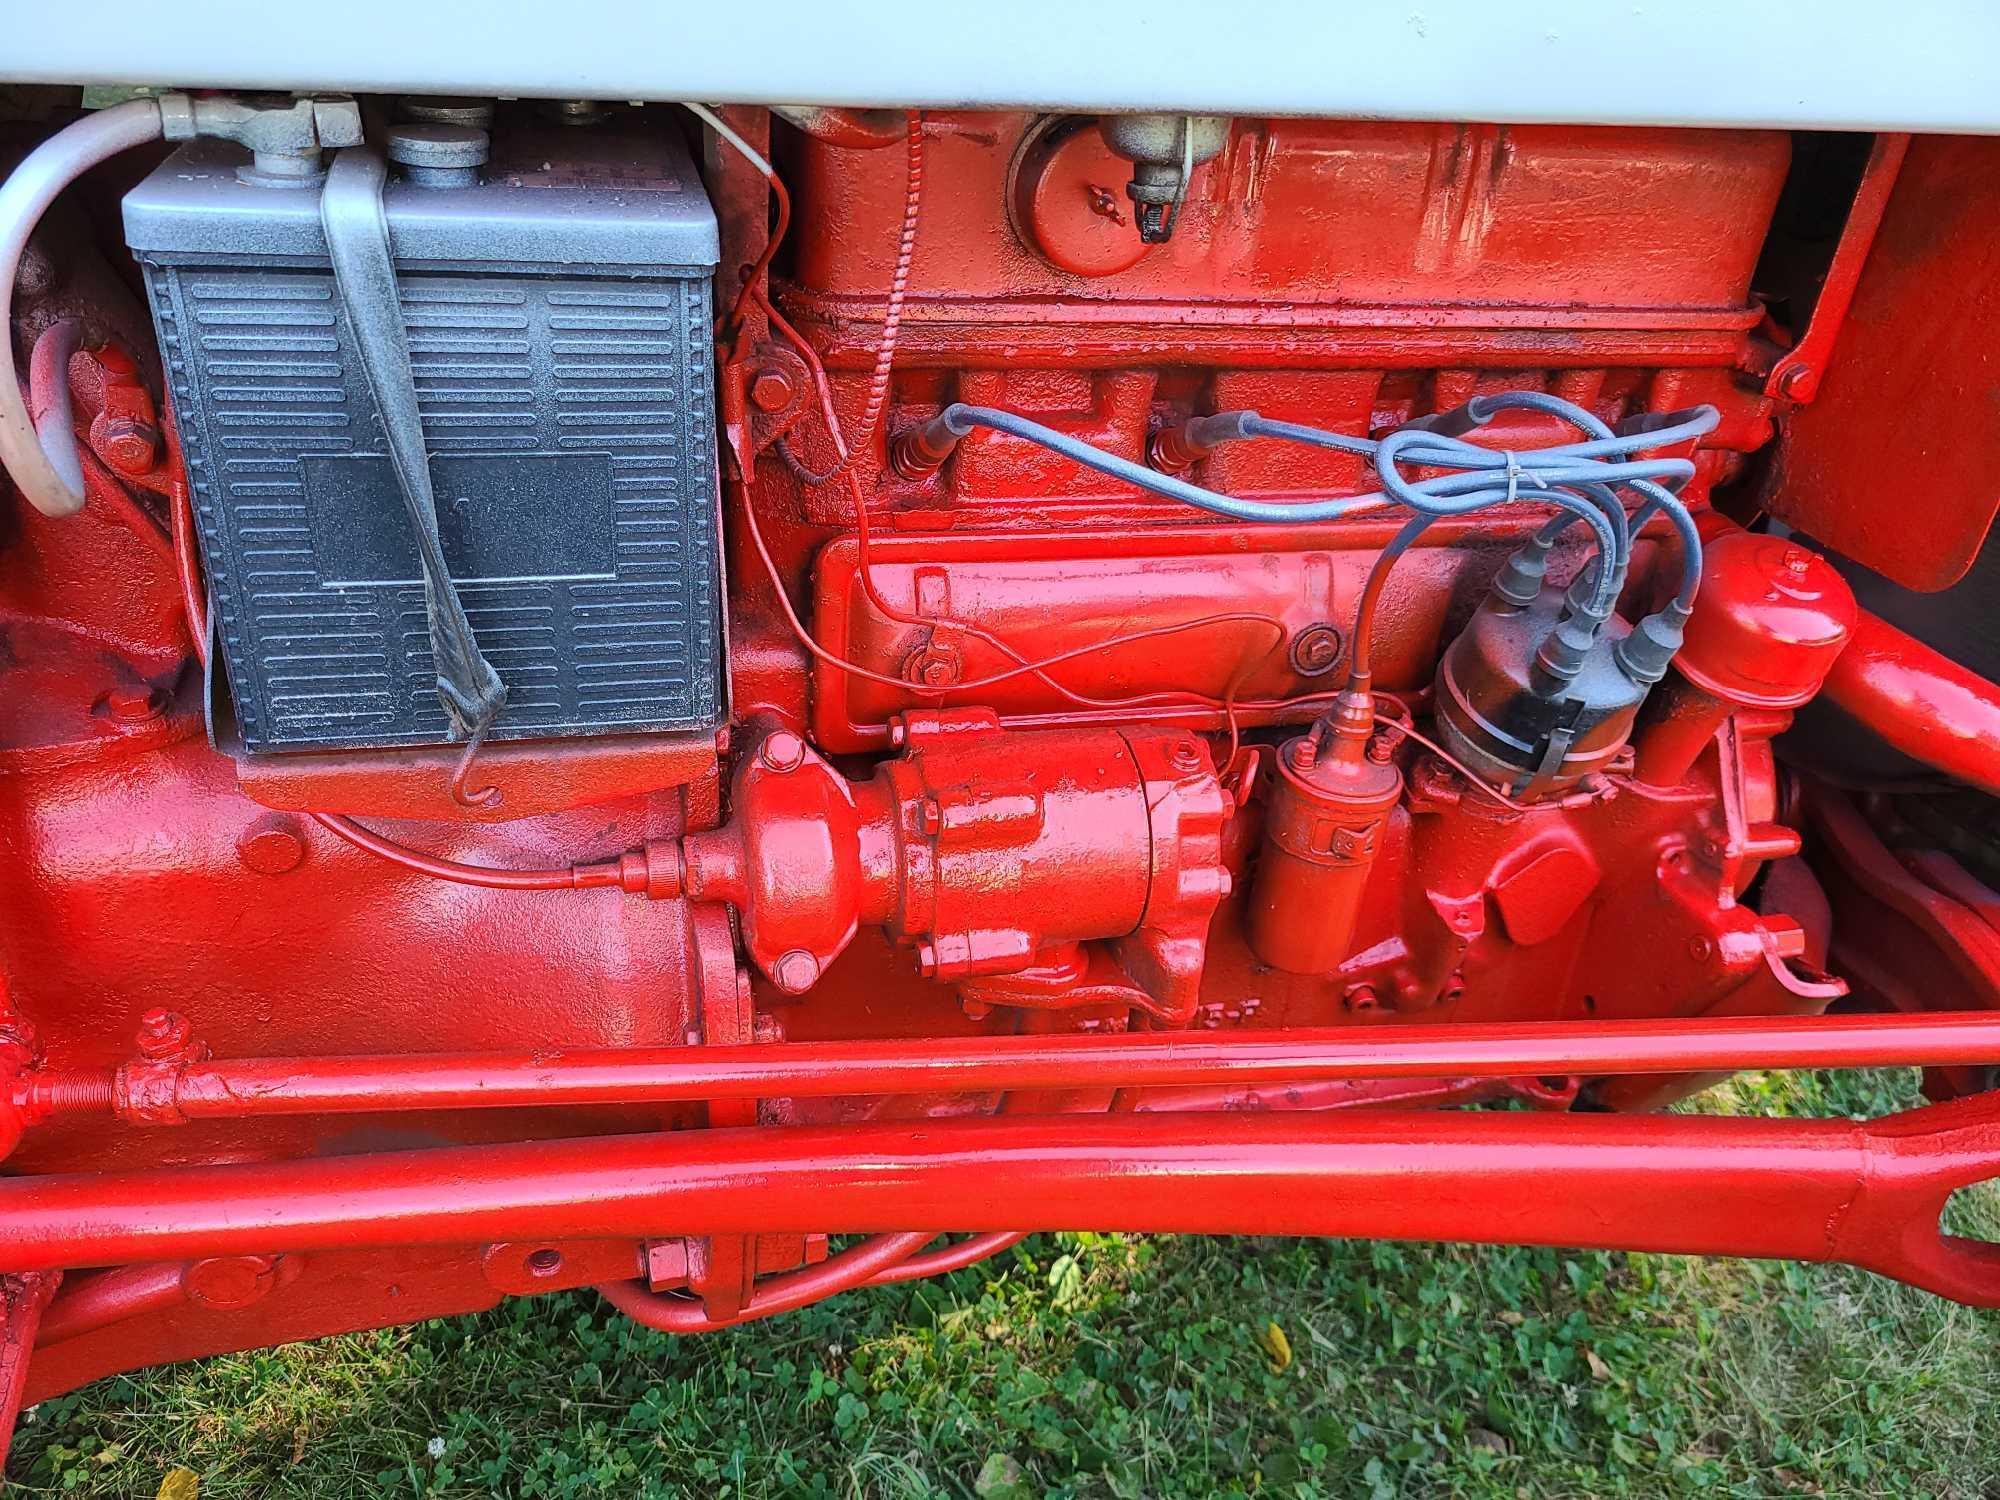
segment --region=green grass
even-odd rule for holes
[[[470,1496],[1025,1496],[1794,1494],[2000,1496],[2000,1321],[1845,1268],[1688,1261],[1669,1257],[1355,1243],[1048,1235],[949,1281],[868,1292],[726,1335],[679,1341],[629,1326],[585,1293],[511,1303],[482,1316],[237,1356],[109,1380],[38,1408],[21,1432],[14,1469],[24,1494],[152,1495],[170,1464],[197,1470],[205,1497]],[[1915,1100],[1912,1075],[1882,1074],[1739,1079],[1701,1106],[1738,1112],[1874,1114]],[[1278,1370],[1265,1324],[1282,1328],[1293,1358]]]

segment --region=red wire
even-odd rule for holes
[[[1030,674],[1072,704],[1089,709],[1110,709],[1158,704],[1183,704],[1224,712],[1229,718],[1233,742],[1237,735],[1236,715],[1240,708],[1277,710],[1333,697],[1331,692],[1238,704],[1234,688],[1283,643],[1289,633],[1283,622],[1268,614],[1244,611],[1220,613],[1123,633],[1031,661],[992,632],[968,623],[913,615],[888,602],[875,583],[870,552],[872,531],[865,493],[850,461],[852,454],[845,440],[824,367],[816,351],[758,288],[751,292],[775,330],[791,344],[808,367],[830,440],[842,462],[825,477],[798,469],[808,484],[838,476],[845,479],[855,516],[856,576],[865,597],[878,612],[894,622],[931,629],[944,624],[984,643],[1018,664],[1015,668],[940,688],[929,688],[878,672],[831,652],[810,635],[792,607],[780,573],[766,545],[754,504],[745,488],[745,520],[789,626],[811,656],[849,675],[904,691],[936,697],[971,692]],[[1044,668],[1120,646],[1220,624],[1241,622],[1268,627],[1276,634],[1272,646],[1259,656],[1245,659],[1222,699],[1189,690],[1169,690],[1107,698],[1094,698],[1049,677]],[[772,177],[773,189],[782,194],[782,185]]]
[[[609,878],[592,879],[591,870],[603,871],[611,866],[573,866],[544,869],[505,869],[473,865],[425,855],[367,829],[343,815],[315,811],[308,814],[315,822],[354,846],[413,872],[455,883],[493,889],[536,890],[574,889],[616,884],[615,869]]]
[[[910,110],[907,115],[907,158],[904,215],[885,313],[860,430],[851,448],[842,441],[829,402],[825,409],[837,452],[836,466],[822,473],[811,473],[794,460],[793,467],[808,483],[823,484],[852,473],[858,458],[869,449],[887,405],[894,358],[916,242],[923,186],[922,113]],[[816,370],[815,381],[824,399],[826,395],[825,375],[815,356],[807,350],[807,358]],[[776,318],[760,286],[755,294],[770,317]],[[788,203],[783,217],[789,221]],[[792,331],[794,342],[803,344]]]
[[[168,496],[169,521],[183,606],[197,658],[205,668],[208,664],[209,626],[199,558],[195,542],[191,495],[178,461],[177,445],[171,450],[176,460],[175,468],[183,477],[172,484]],[[171,445],[173,429],[170,421],[167,430]]]
[[[1375,716],[1376,728],[1390,730],[1414,741],[1466,779],[1476,788],[1510,809],[1525,812],[1535,810],[1533,805],[1516,800],[1483,778],[1433,740],[1413,728],[1406,720],[1383,713],[1378,707]]]

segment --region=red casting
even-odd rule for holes
[[[379,435],[322,401],[343,303],[310,266],[253,308],[204,291],[151,317],[115,225],[136,157],[71,186],[27,244],[7,328],[38,442],[75,451],[88,503],[58,519],[0,491],[0,1442],[16,1407],[122,1369],[592,1287],[648,1326],[695,1333],[981,1260],[1042,1229],[1442,1238],[1850,1262],[1980,1306],[2000,1305],[2000,1252],[1941,1232],[1946,1198],[2000,1171],[2000,699],[1974,630],[1919,642],[1855,605],[1860,568],[1933,589],[1965,572],[1998,504],[1985,385],[2000,198],[1991,142],[1756,132],[818,108],[569,109],[554,135],[533,102],[499,101],[491,133],[541,132],[543,173],[597,183],[632,132],[685,131],[721,236],[716,280],[683,283],[701,379],[663,395],[665,308],[608,276],[554,305],[557,369],[524,361],[518,288],[405,267],[400,303],[428,451],[487,462],[508,496],[533,445],[591,449],[612,524],[662,572],[719,568],[725,599],[648,623],[723,643],[728,702],[691,729],[463,744],[251,754],[242,748],[212,482],[232,422],[301,423],[300,453],[368,458]],[[1862,1123],[1640,1115],[1742,1068],[1923,1066],[1932,1108]],[[499,629],[468,587],[470,628],[524,697],[568,672],[608,700],[656,663],[613,641],[626,601],[580,552],[571,661],[521,612]],[[687,401],[687,517],[720,521],[712,559],[617,498],[646,460],[571,414]],[[274,460],[232,524],[272,589],[314,525],[286,463]],[[1822,698],[1847,711],[1849,744],[1901,750],[1925,778],[1836,777],[1792,717]],[[199,355],[259,406],[222,422],[162,380]],[[326,580],[285,667],[309,680],[354,601]],[[477,497],[440,492],[440,547],[464,544]],[[617,341],[616,366],[569,367],[566,341]],[[1448,478],[1479,502],[1412,522]],[[527,437],[537,381],[559,417]]]

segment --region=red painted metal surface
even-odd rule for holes
[[[0,1181],[0,1225],[15,1260],[34,1269],[207,1254],[474,1243],[522,1232],[539,1239],[805,1229],[862,1232],[934,1213],[971,1229],[1092,1227],[1132,1231],[1452,1239],[1852,1262],[1979,1305],[2000,1305],[2000,1247],[1944,1236],[1937,1219],[1950,1193],[2000,1174],[2000,1122],[1991,1096],[1863,1123],[1720,1118],[1366,1113],[956,1120],[844,1127],[782,1127],[415,1151],[308,1161]]]
[[[4,1468],[16,1421],[25,1396],[27,1373],[45,1309],[61,1281],[59,1273],[43,1272],[22,1274],[0,1274],[0,1470]]]
[[[1765,499],[1769,510],[1827,545],[1910,588],[1935,592],[1960,579],[1977,556],[2000,502],[1989,459],[2000,443],[2000,412],[1993,403],[1987,365],[1995,331],[1996,301],[1986,293],[2000,271],[2000,139],[1920,136],[1911,142],[1812,403],[1787,415]]]
[[[1376,732],[1373,701],[1363,689],[1342,694],[1337,707],[1310,732],[1283,742],[1270,761],[1273,775],[1257,875],[1246,926],[1246,940],[1259,959],[1274,968],[1300,974],[1322,974],[1338,968],[1351,952],[1364,897],[1386,824],[1404,791],[1404,775],[1393,759],[1397,741],[1386,731]]]
[[[1947,1008],[2000,1012],[2000,895],[1944,852],[1926,848],[1888,801],[1858,802],[1831,789],[1816,788],[1806,802],[1812,831],[1825,853],[1822,865],[1835,922],[1832,955],[1863,998],[1885,1008],[1914,1014]],[[1926,1090],[1937,1098],[1990,1088],[1995,1078],[1995,1059],[1979,1058],[1962,1065],[1939,1065],[1926,1073]]]
[[[1851,304],[1911,141],[1907,134],[1887,133],[1876,136],[1837,246],[1828,265],[1806,327],[1796,343],[1773,364],[1765,383],[1766,392],[1801,404],[1816,397],[1831,351]]]
[[[1922,763],[1990,792],[2000,795],[2000,688],[1876,617],[1863,613],[1857,620],[1852,642],[1835,662],[1826,682],[1827,696],[1888,743]]]
[[[1258,527],[1206,518],[994,433],[896,473],[888,449],[954,399],[1011,408],[1137,461],[1194,414],[1244,407],[1366,436],[1500,389],[1548,390],[1610,421],[1714,404],[1686,494],[1708,531],[1787,411],[1783,509],[1859,515],[1829,465],[1869,476],[1863,540],[1934,576],[1973,534],[1976,460],[1939,426],[1914,477],[1883,437],[1856,453],[1856,374],[1895,352],[1873,326],[1924,327],[1938,275],[1980,271],[1979,194],[1926,257],[1908,207],[1964,171],[1973,147],[1915,143],[1866,260],[1864,232],[1895,173],[1882,143],[1813,318],[1783,356],[1750,287],[1792,149],[1771,134],[1240,120],[1195,177],[1171,241],[1137,242],[1118,160],[1087,121],[731,108],[792,191],[719,148],[702,165],[723,232],[719,371],[733,722],[723,735],[494,746],[480,760],[498,806],[452,802],[453,750],[250,758],[204,738],[203,590],[173,426],[138,306],[81,220],[24,300],[18,347],[74,317],[84,345],[64,367],[94,500],[68,523],[15,506],[0,541],[0,1231],[0,1402],[41,1397],[133,1365],[491,1306],[502,1297],[596,1284],[636,1318],[688,1331],[730,1325],[848,1287],[949,1270],[1044,1227],[1443,1237],[1848,1260],[1980,1303],[2000,1295],[1990,1253],[1938,1238],[1942,1195],[2000,1169],[1992,1100],[1870,1124],[1550,1115],[1656,1105],[1736,1067],[1917,1065],[1966,1094],[2000,1058],[1992,892],[1869,800],[1788,795],[1773,742],[1819,682],[1875,730],[1975,785],[1996,785],[1993,690],[1864,617],[1844,653],[1843,594],[1805,543],[1718,539],[1682,662],[1588,771],[1529,805],[1435,753],[1429,686],[1506,554],[1549,513],[1536,503],[1434,526],[1387,580],[1371,645],[1375,701],[1308,739],[1342,677],[1361,591],[1396,518]],[[1265,441],[1166,454],[1196,483],[1264,499],[1369,489],[1360,459]],[[1672,590],[1678,544],[1658,525],[1639,539],[1624,612],[1635,618]],[[1848,982],[1899,1016],[1821,1016]],[[1869,419],[1929,422],[1917,390],[1880,398]],[[1499,1100],[1548,1113],[1419,1115],[1418,1107]],[[1550,440],[1529,416],[1486,433],[1497,444]],[[1951,308],[1950,349],[1977,349],[1978,316]],[[1931,477],[1973,500],[1940,520]],[[1824,370],[1815,406],[1782,375]],[[981,1232],[935,1248],[912,1225]]]
[[[1793,710],[1813,697],[1849,647],[1857,613],[1851,588],[1827,561],[1806,547],[1775,537],[1730,530],[1710,534],[1705,547],[1700,606],[1688,623],[1685,642],[1673,665],[1676,673],[1710,695],[1736,707]]]
[[[2000,1057],[2000,1015],[1937,1011],[1911,1015],[1743,1016],[1688,1020],[1627,1020],[1612,1028],[1590,1022],[1293,1029],[1273,1033],[1156,1031],[1106,1035],[1060,1034],[618,1049],[187,1060],[174,1070],[165,1112],[141,1115],[120,1106],[114,1076],[35,1071],[13,1079],[12,1103],[35,1123],[67,1114],[117,1114],[134,1124],[439,1110],[557,1108],[780,1096],[802,1098],[1083,1088],[1111,1076],[1127,1088],[1211,1086],[1247,1090],[1273,1084],[1372,1079],[1473,1078],[1974,1064]]]
[[[784,992],[808,991],[866,921],[913,945],[923,977],[975,986],[990,1001],[1000,983],[1012,1004],[1073,1004],[1084,986],[1098,1002],[1120,997],[1170,1022],[1185,1023],[1198,999],[1209,919],[1230,882],[1221,862],[1221,828],[1232,807],[1194,736],[1157,730],[1017,733],[1001,731],[991,714],[909,715],[896,726],[905,755],[883,763],[873,781],[854,787],[796,735],[782,729],[765,736],[738,767],[728,824],[681,841],[682,878],[667,894],[727,903],[740,914],[745,948],[758,967]],[[1092,977],[1094,959],[1110,964],[1109,975]]]

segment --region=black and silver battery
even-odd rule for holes
[[[422,123],[395,127],[387,152],[400,165],[382,194],[445,559],[482,653],[500,673],[508,697],[491,739],[704,729],[725,717],[710,306],[718,237],[713,213],[681,148],[662,130],[502,134],[487,155],[482,132]],[[434,671],[417,543],[328,260],[316,185],[266,186],[237,145],[202,140],[180,148],[124,200],[125,236],[142,266],[168,376],[230,695],[244,748],[252,752],[436,744],[450,738]]]

